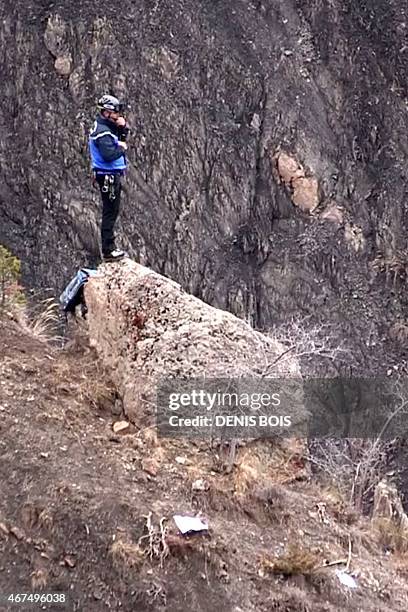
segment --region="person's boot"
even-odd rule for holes
[[[122,259],[126,254],[123,250],[117,249],[115,249],[110,252],[103,255],[104,260],[107,261],[116,261]]]

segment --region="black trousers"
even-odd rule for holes
[[[115,240],[114,227],[120,210],[121,188],[121,178],[120,174],[97,174],[96,179],[101,190],[102,202],[102,215],[101,234],[102,252],[104,256],[110,254],[115,248]]]

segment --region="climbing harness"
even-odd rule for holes
[[[103,193],[108,193],[110,201],[114,201],[116,196],[115,189],[115,176],[113,175],[105,175],[102,190]]]

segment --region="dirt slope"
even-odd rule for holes
[[[407,610],[406,561],[382,551],[367,522],[360,521],[343,510],[340,502],[311,482],[300,447],[261,445],[240,448],[233,474],[223,474],[218,449],[210,450],[208,446],[157,441],[149,429],[116,436],[110,426],[119,419],[120,403],[107,386],[107,378],[83,340],[72,342],[63,350],[53,348],[25,335],[13,322],[1,322],[0,444],[0,592],[25,591],[31,588],[70,593],[66,610],[101,612],[106,610],[186,612],[192,610],[214,612],[248,612],[252,611],[309,612]],[[292,545],[304,559],[299,562],[302,569],[347,557],[349,533],[353,543],[351,567],[358,575],[359,588],[353,592],[341,586],[332,568],[321,569],[309,576],[268,575],[268,560],[283,559]],[[201,510],[209,518],[211,537],[183,541],[172,523],[171,514]],[[151,511],[153,524],[152,539],[139,542]],[[200,477],[208,483],[208,491],[192,493],[192,484]],[[158,537],[160,518],[168,518],[164,541]],[[324,521],[316,503],[326,503]],[[6,611],[14,609],[4,604],[0,609]]]

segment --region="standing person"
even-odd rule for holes
[[[89,147],[94,175],[96,181],[100,188],[102,199],[102,213],[101,236],[103,258],[109,261],[121,259],[125,255],[124,251],[116,248],[115,242],[114,227],[120,210],[121,180],[127,166],[126,155],[127,145],[125,141],[129,131],[125,118],[121,114],[122,106],[119,100],[111,95],[104,95],[98,102],[99,111],[89,137]]]

